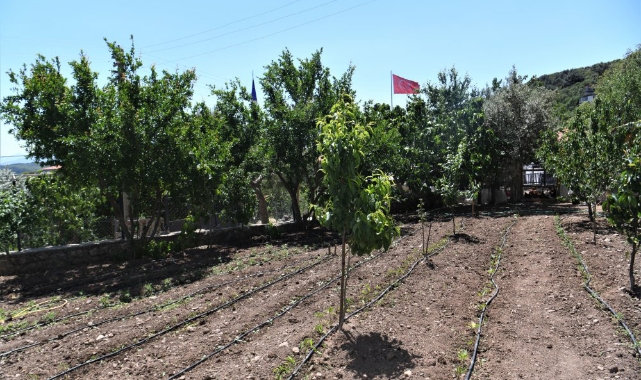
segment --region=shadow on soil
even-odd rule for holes
[[[204,246],[170,254],[165,258],[152,260],[147,258],[131,260],[114,260],[51,270],[43,273],[31,273],[12,276],[7,276],[5,280],[0,282],[0,300],[9,303],[18,303],[28,301],[33,298],[48,296],[61,296],[66,298],[81,295],[85,296],[111,294],[111,296],[126,295],[133,297],[144,295],[152,288],[154,292],[183,284],[193,282],[208,276],[216,268],[236,259],[238,250],[256,250],[256,252],[243,259],[242,266],[254,256],[255,265],[260,265],[260,260],[269,260],[269,256],[285,249],[303,249],[307,247],[325,247],[331,243],[336,243],[336,235],[323,230],[296,232],[274,236],[258,236],[240,241],[233,241],[217,244],[209,248]]]
[[[356,336],[346,333],[348,341],[341,346],[341,349],[347,352],[349,362],[346,367],[346,370],[355,373],[357,378],[368,378],[379,377],[391,379],[395,379],[403,377],[405,371],[416,367],[415,359],[422,357],[415,355],[402,348],[402,342],[395,339],[390,339],[387,335],[374,332]]]
[[[469,235],[465,233],[458,233],[452,237],[455,242],[460,242],[474,244],[478,244],[482,241],[480,239],[474,236]]]
[[[593,227],[592,222],[588,218],[586,214],[583,220],[577,221],[576,220],[565,222],[565,220],[562,224],[566,232],[574,232],[579,233],[588,232],[593,233]],[[597,226],[597,235],[604,234],[611,234],[617,232],[614,228],[610,226],[606,218],[598,217],[596,222]]]

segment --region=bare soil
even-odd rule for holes
[[[398,217],[403,234],[387,252],[374,252],[372,256],[351,258],[348,283],[349,316],[342,331],[332,331],[338,320],[340,259],[328,245],[337,243],[336,235],[320,229],[275,237],[266,236],[226,245],[194,248],[164,259],[114,263],[15,277],[0,277],[0,379],[90,378],[95,379],[268,379],[287,378],[299,366],[295,379],[464,379],[471,362],[481,310],[495,290],[490,281],[492,275],[499,292],[487,307],[472,379],[640,379],[641,367],[635,348],[615,318],[588,294],[576,261],[555,230],[556,217],[589,268],[593,287],[618,313],[638,337],[641,332],[641,299],[629,292],[627,272],[629,244],[600,218],[596,245],[584,207],[555,204],[532,204],[504,209],[488,209],[478,217],[456,217],[457,233],[452,237],[452,219],[442,215],[423,228],[415,216]],[[423,255],[423,231],[430,236],[427,259]],[[321,345],[304,361],[316,343],[325,338]]]

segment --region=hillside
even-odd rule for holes
[[[556,73],[548,74],[533,78],[529,83],[542,85],[546,88],[557,92],[557,101],[560,106],[567,114],[577,107],[579,99],[583,94],[587,86],[594,87],[599,79],[607,69],[619,60],[599,63],[591,66],[580,68],[564,70]]]
[[[33,173],[38,171],[42,168],[39,164],[33,163],[18,163],[16,164],[12,164],[3,166],[3,168],[9,169],[10,170],[17,174],[28,173]]]

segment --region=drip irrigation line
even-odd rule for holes
[[[295,275],[303,272],[311,268],[331,259],[331,256],[326,256],[313,263],[290,273],[282,275],[277,278],[241,295],[234,298],[216,307],[196,315],[171,326],[149,336],[117,350],[97,358],[91,359],[50,377],[49,380],[60,378],[66,375],[90,364],[104,360],[117,355],[123,352],[142,345],[149,341],[183,326],[196,320],[210,315],[239,301],[263,290],[275,284]]]
[[[254,277],[260,277],[265,274],[281,270],[287,267],[287,266],[266,271],[254,273],[232,280],[204,287],[201,288],[184,296],[172,301],[156,305],[153,307],[123,316],[119,316],[107,319],[91,325],[90,327],[93,328],[109,323],[133,318],[145,314],[156,311],[181,302],[202,293],[209,291]],[[55,337],[36,342],[9,350],[4,352],[0,352],[0,358],[6,356],[19,352],[24,351],[30,348],[62,339],[73,334],[84,330],[88,326],[84,326],[70,330],[64,333],[59,334]],[[98,310],[119,305],[121,304],[116,304],[101,308],[97,308],[79,313],[75,313],[78,315],[88,314]],[[60,318],[63,320],[68,318]]]
[[[558,233],[563,234],[562,238],[566,244],[565,244],[575,258],[580,264],[585,275],[585,280],[583,285],[587,292],[609,310],[614,317],[624,329],[633,343],[633,346],[638,355],[641,356],[641,347],[634,334],[623,319],[595,290],[590,287],[590,283],[592,278],[587,265],[584,261],[581,254],[577,252],[571,240],[567,237],[558,217],[555,221]]]
[[[436,255],[442,251],[448,246],[446,244],[434,250],[431,254],[422,256],[421,258],[414,262],[407,272],[397,279],[380,293],[379,295],[363,306],[349,314],[345,317],[345,321],[353,316],[358,314],[364,310],[369,308],[385,296],[390,291],[399,286],[400,281],[401,282],[411,274],[418,264]],[[329,329],[308,352],[303,360],[291,373],[287,380],[293,380],[304,365],[310,360],[314,353],[318,351],[323,342],[332,334],[338,330],[338,323]]]
[[[298,299],[283,309],[273,317],[267,320],[262,322],[250,329],[245,331],[223,346],[219,346],[216,350],[204,356],[196,362],[169,377],[167,380],[175,379],[198,366],[207,360],[233,345],[241,342],[244,337],[253,332],[258,330],[264,326],[273,323],[274,320],[279,318],[290,311],[304,300],[309,298],[327,288],[331,284],[337,281],[341,278],[341,275],[337,275],[326,282],[317,289]],[[378,254],[354,264],[348,271],[348,273],[364,264],[381,256],[384,252],[379,252]]]
[[[248,275],[232,280],[218,284],[207,286],[197,290],[170,303],[159,305],[147,310],[146,312],[152,312],[179,302],[205,291],[214,289],[250,278],[282,270],[295,264],[310,260],[308,259],[296,260],[292,263],[286,266]],[[24,328],[15,330],[6,334],[0,335],[0,339],[9,339],[24,332],[56,323],[79,316],[89,314],[101,310],[121,305],[123,303],[116,303],[79,312],[60,317],[48,322],[40,322]],[[96,327],[102,324],[125,318],[130,318],[141,314],[132,314],[123,317],[119,317],[107,320],[92,326]],[[21,351],[38,344],[31,344],[12,351],[12,352]],[[74,330],[69,333],[66,333],[61,336],[64,337],[77,331]],[[57,339],[52,338],[41,342],[46,343]],[[5,356],[7,352],[1,352],[0,357]],[[70,301],[81,297],[73,297]],[[57,338],[60,339],[60,334]]]
[[[90,280],[82,279],[76,279],[62,288],[57,288],[55,292],[66,291],[89,283],[93,283],[110,279],[122,275],[122,269],[115,269],[110,271],[100,274],[98,278],[91,278]],[[140,267],[144,267],[150,264],[159,263],[159,270],[168,267],[173,264],[173,261],[167,261],[171,259],[169,258],[162,260],[152,260],[149,262],[145,263]],[[56,284],[50,284],[41,284],[31,287],[28,294],[33,294],[35,290],[56,286]],[[133,280],[140,278],[144,278],[147,281],[163,277],[163,275],[159,275],[150,277],[145,277],[146,273],[133,276]],[[266,249],[258,253],[253,257],[260,257],[269,255],[274,250],[270,249]],[[200,264],[202,265],[197,265],[189,270],[192,271],[204,268],[211,266],[211,264]],[[133,282],[131,277],[127,283],[140,284],[141,282]],[[153,267],[150,269],[153,270],[158,269]],[[198,247],[193,248],[198,250]]]
[[[192,370],[204,362],[226,349],[238,343],[241,343],[243,338],[254,331],[258,330],[264,326],[273,323],[273,321],[290,311],[304,300],[316,294],[341,278],[341,275],[337,275],[329,280],[320,287],[312,292],[300,298],[285,308],[275,316],[255,326],[239,335],[225,345],[224,346],[220,346],[212,352],[204,356],[196,362],[169,377],[168,380],[175,379],[184,374]],[[381,251],[376,255],[372,256],[353,265],[352,267],[348,269],[348,273],[364,264],[381,256],[385,252]],[[393,244],[396,244],[407,237],[407,235],[396,240]],[[413,235],[418,231],[413,231],[409,236]],[[345,318],[347,320],[353,313]],[[325,336],[321,341],[325,339]]]
[[[464,380],[469,380],[472,375],[478,353],[478,349],[480,341],[483,322],[487,309],[498,294],[500,289],[493,279],[499,268],[502,255],[502,250],[506,242],[508,233],[512,227],[516,224],[517,220],[515,215],[515,220],[508,226],[503,234],[500,246],[499,254],[497,260],[494,270],[490,277],[491,282],[495,288],[495,290],[489,299],[485,303],[479,319],[478,327],[474,346],[471,361],[466,375]]]

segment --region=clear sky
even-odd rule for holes
[[[82,49],[103,81],[112,66],[104,38],[130,48],[129,36],[133,34],[136,50],[146,66],[140,73],[147,74],[149,64],[170,71],[195,68],[198,78],[194,99],[212,102],[208,85],[220,86],[237,76],[250,89],[253,70],[256,79],[262,75],[264,68],[287,47],[296,58],[308,58],[317,49],[323,48],[322,62],[338,77],[352,64],[356,66],[353,84],[359,101],[390,102],[390,72],[420,83],[434,82],[439,71],[455,66],[460,73],[469,75],[476,86],[483,87],[495,77],[503,79],[514,64],[521,75],[540,75],[617,59],[641,43],[641,0],[522,0],[518,1],[496,0],[477,1],[465,0],[276,0],[212,1],[184,0],[180,1],[96,0],[0,0],[0,98],[12,93],[6,72],[34,62],[37,53],[49,58],[60,57],[65,75],[69,73],[67,62],[77,59]],[[0,132],[0,164],[10,163],[26,152],[8,132],[10,125],[2,124]],[[394,95],[394,104],[404,104],[407,95]],[[257,80],[258,97],[261,102],[261,90]]]

